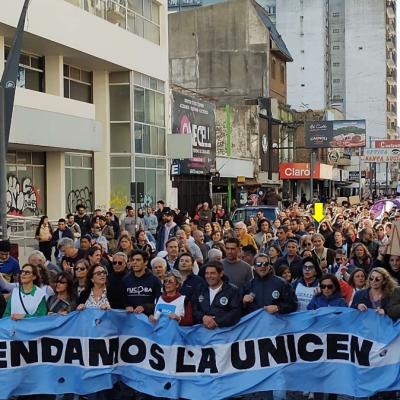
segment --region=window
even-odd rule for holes
[[[333,50],[339,50],[340,48],[340,46],[338,45],[333,45]]]
[[[334,33],[339,33],[340,31],[340,29],[336,28],[331,31]]]
[[[40,92],[44,92],[44,58],[34,55],[22,52],[21,53],[17,81],[17,86],[23,88]],[[10,48],[11,47],[5,46],[4,51],[4,58],[6,63],[9,56]]]
[[[93,81],[92,72],[86,71],[79,68],[64,64],[64,97],[84,102],[91,103],[93,102]]]
[[[339,67],[340,66],[340,62],[333,62],[333,67]]]
[[[301,84],[301,87],[305,87],[305,84]]]
[[[87,207],[87,211],[92,211],[94,207],[93,206],[93,159],[91,154],[69,153],[65,153],[65,177],[66,209],[66,213],[74,213],[77,204],[83,204]]]
[[[340,15],[340,13],[338,12],[333,12],[332,15],[334,17],[339,17]]]
[[[280,71],[280,79],[281,83],[283,83],[284,85],[285,81],[285,65],[283,64],[281,64]]]
[[[339,78],[335,78],[334,80],[333,78],[333,83],[340,83],[340,79]]]
[[[303,54],[305,53],[305,50],[303,50],[299,51]]]
[[[272,79],[275,79],[276,77],[276,62],[274,58],[272,58],[271,63],[271,75]]]

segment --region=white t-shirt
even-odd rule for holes
[[[213,289],[210,287],[209,286],[210,302],[210,306],[213,302],[215,297],[220,290],[221,290],[222,286],[222,284],[220,287]]]

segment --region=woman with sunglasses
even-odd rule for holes
[[[387,310],[387,305],[397,285],[397,283],[384,268],[377,267],[372,269],[368,276],[367,284],[367,288],[356,292],[352,302],[351,307],[358,309],[360,311],[365,311],[369,309],[374,309],[380,315],[385,315]]]
[[[40,288],[41,282],[40,275],[36,266],[29,264],[25,264],[21,269],[19,286],[14,288],[8,302],[3,317],[10,317],[14,320],[18,320],[29,317],[38,316],[43,316],[47,315],[46,292]]]
[[[188,326],[194,324],[192,313],[192,307],[188,298],[180,293],[179,290],[182,285],[182,277],[179,271],[173,270],[166,274],[163,284],[163,293],[156,303],[154,314],[150,315],[149,319],[152,323],[156,323],[160,318],[162,316],[166,316],[170,319],[177,321],[179,325],[184,325]]]
[[[64,271],[59,273],[58,273],[55,279],[55,294],[48,299],[47,303],[49,314],[53,314],[56,313],[64,315],[68,314],[70,312],[75,310],[77,305],[77,298],[72,277],[69,273]]]
[[[86,308],[98,308],[104,310],[110,309],[110,303],[107,294],[107,277],[108,273],[106,268],[100,264],[95,264],[90,267],[87,274],[86,285],[85,289],[79,297],[78,303],[77,310],[80,311]]]
[[[319,287],[321,291],[319,293],[315,294],[311,301],[307,306],[307,310],[315,310],[322,307],[346,307],[348,306],[341,293],[341,289],[339,281],[334,274],[327,274],[322,276],[319,280]]]
[[[78,298],[79,297],[81,293],[85,290],[87,274],[90,267],[89,261],[88,261],[84,259],[80,259],[82,260],[78,260],[74,267],[74,289],[77,294]]]

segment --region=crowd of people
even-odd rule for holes
[[[207,329],[233,326],[245,315],[259,309],[271,314],[282,314],[325,307],[352,307],[360,312],[372,309],[378,314],[396,320],[400,318],[400,256],[388,253],[393,222],[400,220],[400,214],[395,208],[377,218],[368,202],[357,205],[329,203],[325,208],[325,219],[318,224],[312,219],[312,209],[304,204],[294,203],[280,210],[273,221],[265,219],[262,207],[249,221],[232,223],[221,206],[211,207],[206,203],[200,204],[192,218],[168,207],[160,199],[156,209],[135,210],[129,205],[120,219],[112,208],[105,213],[97,209],[90,216],[83,205],[77,205],[76,212],[58,220],[57,227],[53,227],[46,216],[41,217],[36,233],[39,249],[31,253],[26,264],[22,265],[10,254],[11,246],[8,241],[0,241],[0,313],[14,320],[51,314],[65,314],[90,308],[126,310],[127,313],[144,314],[154,325],[162,318],[168,318],[183,326],[201,324]],[[85,396],[89,399],[149,398],[119,383],[111,390]],[[296,398],[295,394],[264,392],[241,397],[248,399],[274,399]],[[328,394],[316,393],[301,393],[299,398],[324,399]],[[396,394],[392,392],[375,395],[385,398],[395,399]],[[79,399],[75,394],[66,394],[56,399]],[[21,398],[53,399],[57,397],[41,395]],[[336,394],[329,394],[329,400],[337,398]]]

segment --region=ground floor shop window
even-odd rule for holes
[[[37,216],[46,213],[45,153],[41,152],[25,152],[9,151],[7,154],[7,213],[12,215],[29,216]]]
[[[93,158],[91,154],[67,153],[65,155],[65,189],[66,199],[66,213],[74,213],[77,204],[84,204],[88,212],[92,211],[94,202],[93,195]]]

